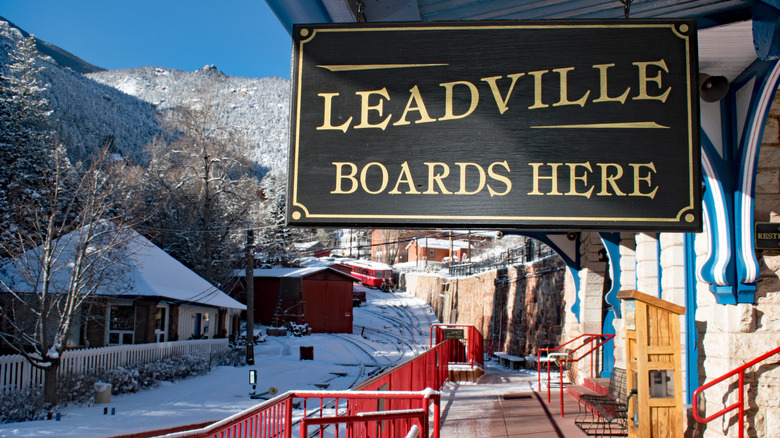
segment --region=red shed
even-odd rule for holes
[[[288,320],[300,323],[308,323],[314,333],[352,333],[353,277],[350,275],[328,267],[310,267],[307,268],[254,269],[255,321],[265,325],[281,325]],[[240,271],[236,274],[244,281],[245,273]]]

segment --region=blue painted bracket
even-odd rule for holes
[[[758,0],[753,5],[753,38],[757,56],[762,60],[772,60],[780,58],[780,1],[776,0]]]
[[[616,318],[621,318],[621,300],[617,298],[617,292],[621,289],[620,274],[620,264],[621,260],[620,251],[620,233],[609,233],[604,232],[598,233],[607,253],[609,260],[611,282],[611,288],[605,296],[605,300],[614,312]]]
[[[526,235],[544,243],[553,249],[563,260],[572,275],[577,293],[575,295],[575,302],[572,304],[571,311],[576,317],[578,322],[580,321],[580,300],[579,296],[580,286],[580,282],[579,271],[581,271],[579,246],[580,246],[580,233],[528,233]]]
[[[542,242],[554,250],[563,260],[572,275],[574,282],[576,291],[579,292],[580,286],[579,272],[581,268],[580,265],[580,255],[579,251],[580,239],[580,233],[554,233],[532,232],[524,232],[512,230],[505,230],[503,234],[516,234],[530,237]],[[579,293],[577,293],[575,301],[572,305],[571,310],[576,317],[578,322],[580,321],[580,304]]]
[[[620,280],[620,265],[621,261],[620,248],[620,233],[613,233],[601,232],[599,235],[608,256],[611,282],[611,287],[605,296],[605,301],[608,306],[607,312],[602,325],[602,334],[615,334],[614,320],[621,317],[621,300],[616,297],[617,293],[622,287]],[[603,363],[601,377],[609,377],[614,366],[615,361],[613,348],[603,348]]]
[[[304,23],[329,23],[333,21],[321,0],[298,0],[293,2],[284,0],[266,0],[267,4],[290,35],[292,35],[292,28],[293,24]]]
[[[758,278],[758,267],[753,238],[753,215],[756,171],[764,127],[780,76],[780,61],[756,61],[731,83],[728,95],[718,103],[702,104],[702,162],[704,182],[706,187],[703,198],[703,208],[710,253],[698,273],[699,280],[709,283],[718,304],[754,303],[755,282]]]

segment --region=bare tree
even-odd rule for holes
[[[0,308],[0,340],[26,358],[32,366],[45,370],[44,394],[46,402],[53,405],[57,400],[57,375],[61,356],[68,346],[74,324],[78,321],[83,305],[102,289],[121,293],[121,286],[115,283],[125,268],[123,264],[127,257],[127,244],[132,238],[140,197],[132,190],[124,162],[104,153],[86,169],[71,166],[66,157],[64,148],[54,148],[51,168],[46,172],[41,196],[18,208],[28,219],[28,228],[15,231],[15,243],[1,246],[3,261],[0,267],[0,292],[5,302]]]
[[[400,251],[401,244],[399,240],[402,234],[402,230],[392,229],[383,229],[381,230],[377,230],[380,245],[376,248],[377,256],[377,261],[392,265],[396,263],[398,255]]]
[[[211,103],[206,92],[200,92],[198,104],[190,108],[180,107],[169,114],[164,124],[172,134],[169,139],[157,141],[148,148],[150,159],[146,180],[149,197],[159,210],[153,221],[162,227],[155,240],[172,255],[214,284],[222,283],[226,272],[234,267],[228,262],[230,257],[240,252],[242,232],[249,225],[253,207],[259,203],[257,181],[247,154],[248,149],[240,136],[219,120],[217,108]]]

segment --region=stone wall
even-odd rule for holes
[[[570,308],[572,303],[565,303],[563,293],[566,274],[563,262],[557,257],[549,257],[537,262],[467,277],[447,278],[429,274],[411,273],[401,273],[400,288],[424,300],[429,303],[441,323],[473,324],[478,328],[494,351],[501,351],[515,355],[535,355],[537,348],[559,344],[561,339],[565,308]]]
[[[696,327],[698,331],[699,349],[699,376],[702,383],[707,382],[763,354],[780,345],[780,251],[756,251],[760,269],[754,304],[717,305],[706,284],[699,283],[697,289]],[[776,355],[746,372],[747,402],[746,427],[745,436],[769,437],[780,435],[780,355]],[[756,222],[780,222],[780,99],[776,95],[764,130],[756,178],[754,217]],[[712,388],[706,392],[705,402],[708,415],[736,401],[738,396],[731,381]],[[738,436],[735,415],[731,421],[715,420],[706,427],[696,426],[696,434],[705,437]],[[706,237],[699,235],[696,241],[697,254],[702,257],[707,251]]]

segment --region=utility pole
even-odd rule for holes
[[[449,242],[450,246],[449,253],[449,266],[451,269],[452,264],[453,254],[453,232],[451,229],[449,232]]]
[[[247,307],[246,338],[246,361],[247,365],[254,365],[254,275],[254,237],[253,228],[247,229],[247,239],[245,251],[246,259],[246,272],[245,281],[246,279]]]

